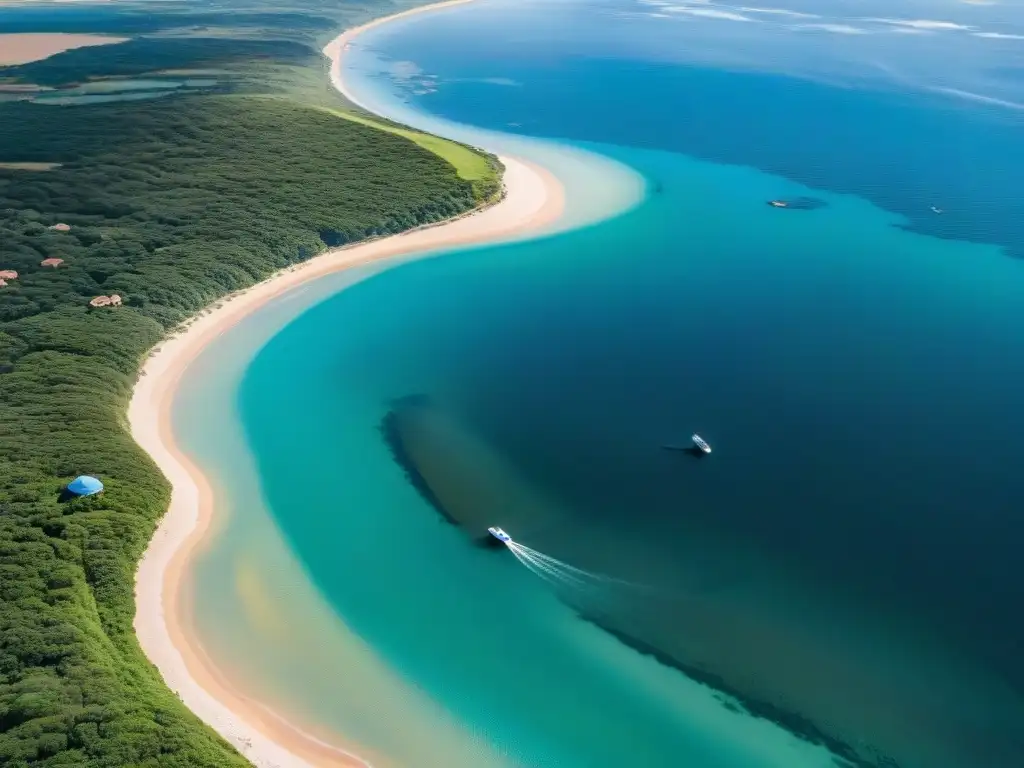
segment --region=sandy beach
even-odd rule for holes
[[[59,53],[81,47],[105,45],[124,42],[127,38],[88,34],[54,33],[20,33],[16,34],[0,34],[0,66],[17,65],[44,59]]]
[[[564,195],[560,182],[546,170],[514,158],[503,157],[505,197],[496,205],[445,223],[354,246],[331,250],[218,303],[192,320],[185,331],[166,339],[147,359],[127,413],[133,438],[147,451],[173,486],[171,503],[138,567],[135,590],[137,610],[135,628],[142,648],[183,702],[258,766],[367,766],[357,747],[320,740],[273,712],[273,702],[260,702],[246,694],[244,681],[230,680],[213,664],[189,629],[191,625],[183,590],[193,555],[201,548],[216,513],[211,489],[203,475],[175,445],[170,416],[177,385],[188,366],[209,342],[274,298],[322,276],[378,260],[522,235],[554,223],[564,210]],[[367,28],[389,20],[382,19],[344,33],[324,49],[331,60],[331,81],[342,90],[340,61],[347,43]],[[402,14],[414,13],[469,1],[456,0]]]

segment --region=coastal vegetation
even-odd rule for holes
[[[133,628],[133,572],[170,498],[167,483],[127,432],[124,414],[142,359],[159,340],[210,303],[326,249],[435,222],[470,209],[499,194],[498,162],[467,148],[430,140],[410,131],[282,98],[235,95],[173,95],[157,100],[57,108],[22,102],[0,103],[0,271],[16,274],[0,283],[0,764],[7,766],[240,766],[248,763],[182,705],[141,652]],[[8,81],[65,85],[96,77],[143,74],[153,70],[244,65],[302,66],[318,58],[315,49],[295,42],[204,38],[168,41],[144,40],[66,53],[0,73]],[[103,495],[69,500],[60,493],[67,482],[82,473],[99,476],[107,486]],[[121,297],[122,305],[90,307],[91,299],[109,295]]]
[[[453,166],[460,177],[473,183],[477,188],[478,194],[486,197],[494,193],[495,172],[492,158],[463,145],[432,135],[409,129],[386,121],[375,119],[356,113],[329,110],[333,113],[351,120],[405,137],[427,150],[441,156]]]

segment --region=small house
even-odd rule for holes
[[[89,302],[91,307],[121,306],[123,302],[122,297],[116,294],[114,294],[109,296],[103,295],[95,297]]]
[[[46,258],[40,262],[40,266],[45,267],[57,268],[64,263],[63,259],[57,258]]]

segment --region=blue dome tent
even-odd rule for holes
[[[84,475],[78,477],[68,484],[67,489],[70,493],[79,496],[89,496],[103,491],[104,486],[101,481],[94,477]]]

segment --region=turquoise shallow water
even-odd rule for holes
[[[805,87],[803,82],[673,64],[676,76],[629,80],[657,109],[662,147],[637,96],[629,113],[597,122],[594,83],[640,70],[637,55],[548,61],[530,55],[531,26],[504,3],[483,4],[383,28],[361,40],[350,65],[360,97],[385,114],[509,151],[557,160],[579,223],[620,207],[629,176],[557,153],[558,145],[587,149],[633,169],[647,180],[642,203],[607,220],[524,243],[467,250],[390,269],[338,294],[353,276],[330,278],[285,298],[217,343],[190,374],[175,414],[182,441],[214,473],[232,519],[199,568],[198,627],[214,656],[243,673],[258,669],[259,691],[320,728],[337,730],[404,765],[655,766],[827,766],[836,754],[861,765],[911,767],[1018,766],[1024,758],[1024,679],[1016,556],[1024,482],[1014,462],[1021,450],[1021,268],[1015,199],[1005,197],[983,217],[959,209],[947,225],[923,201],[960,195],[984,178],[996,186],[1009,160],[1005,117],[960,106],[955,141],[938,132],[926,153],[918,125],[948,125],[948,108],[914,94]],[[724,82],[735,100],[782,98],[810,114],[891,126],[889,156],[909,157],[895,169],[866,151],[839,166],[827,146],[793,142],[788,154],[702,103],[701,117],[717,128],[713,145],[692,129],[691,93]],[[629,584],[556,590],[503,552],[479,546],[484,529],[496,522],[531,547]],[[971,180],[937,185],[929,162],[969,140],[975,157]],[[660,449],[696,429],[716,446],[707,462]],[[569,46],[585,52],[610,24],[588,16]],[[538,145],[493,133],[532,124],[560,141]],[[764,201],[806,196],[824,203],[814,211],[777,211]],[[432,88],[391,76],[396,60],[413,61]],[[502,33],[482,52],[473,34],[500,21]],[[404,466],[392,455],[396,436],[404,450]],[[390,413],[391,446],[380,430]]]

